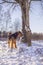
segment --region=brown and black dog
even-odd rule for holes
[[[23,36],[23,35],[20,31],[18,32],[13,33],[15,34],[10,34],[8,40],[8,44],[9,48],[17,48],[16,44],[16,40],[19,39],[21,39],[19,38]]]

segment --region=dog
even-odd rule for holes
[[[8,38],[8,47],[11,48],[17,48],[16,43],[17,38],[19,42],[21,36],[22,37],[23,36],[22,32],[18,31],[18,32],[13,33],[15,34],[10,34]]]

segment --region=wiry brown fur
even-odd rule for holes
[[[17,32],[13,34],[10,35],[8,40],[8,44],[9,48],[17,48],[16,43],[17,38],[18,38],[22,37],[22,33],[20,31],[18,32]]]

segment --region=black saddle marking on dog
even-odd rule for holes
[[[16,39],[18,35],[18,32],[15,33],[10,35],[9,34],[9,38],[10,40],[13,36],[14,39]]]

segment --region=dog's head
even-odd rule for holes
[[[23,34],[23,33],[19,31],[18,34],[17,39],[20,40],[22,38]]]
[[[18,33],[18,37],[22,37],[23,35],[23,33],[19,31]]]

